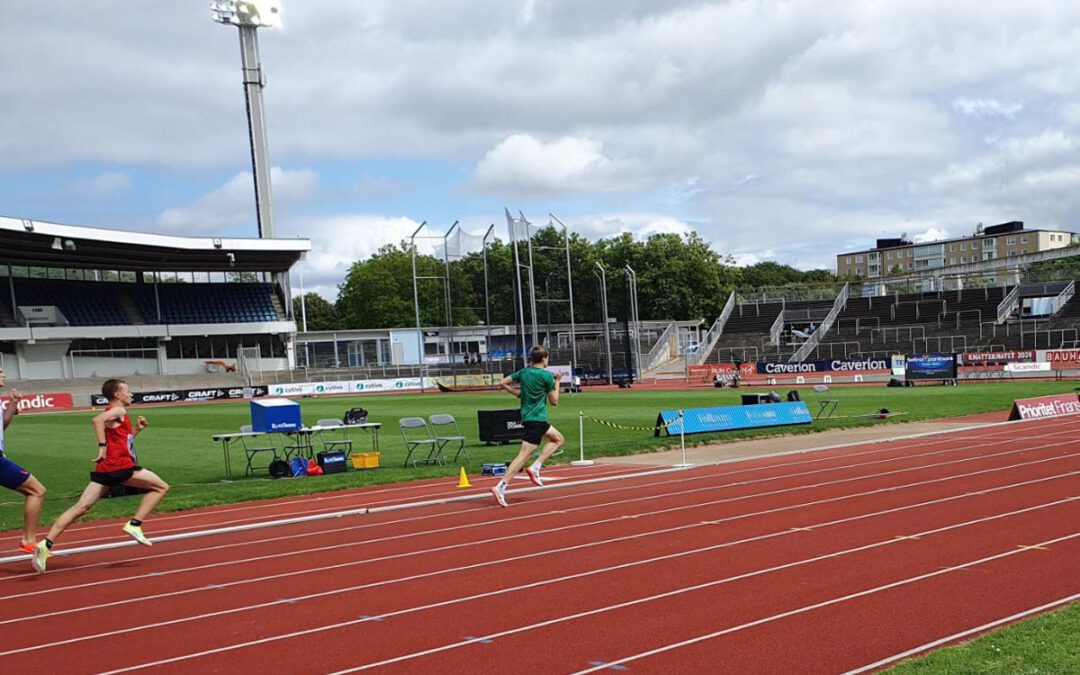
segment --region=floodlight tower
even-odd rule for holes
[[[274,238],[272,208],[270,167],[263,97],[262,91],[266,83],[259,57],[257,29],[261,27],[276,27],[280,25],[279,0],[210,0],[212,18],[220,24],[238,26],[242,61],[242,67],[249,131],[259,234],[260,238]]]

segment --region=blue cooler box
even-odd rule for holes
[[[280,399],[270,399],[252,400],[250,403],[252,426],[253,431],[260,432],[271,432],[292,431],[302,428],[301,412],[299,404],[288,399],[278,398]]]

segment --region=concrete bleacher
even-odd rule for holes
[[[1080,298],[1074,297],[1052,317],[1027,318],[1014,315],[997,325],[997,308],[1012,288],[996,286],[956,290],[850,298],[831,329],[805,360],[853,359],[922,352],[970,351],[1074,347],[1080,333]],[[749,303],[737,305],[705,363],[747,361],[787,361],[799,346],[799,340],[792,337],[792,330],[819,323],[832,305],[826,301],[787,302],[780,344],[772,345],[769,331],[783,307],[780,303]],[[1044,284],[1026,293],[1021,291],[1021,297],[1049,297],[1057,295],[1069,282]]]

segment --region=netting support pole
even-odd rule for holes
[[[693,466],[693,465],[687,462],[686,454],[685,433],[685,424],[684,413],[683,409],[678,411],[680,433],[680,437],[682,458],[682,462],[675,466],[679,468],[687,468]]]
[[[586,460],[584,456],[584,417],[583,412],[579,411],[579,460],[572,461],[571,464],[575,466],[590,466],[595,463],[591,460]]]

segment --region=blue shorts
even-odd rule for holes
[[[0,486],[14,490],[18,488],[30,477],[30,473],[15,463],[0,455]]]

